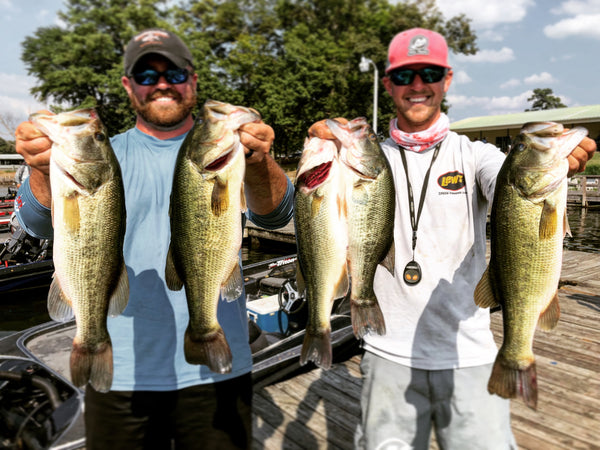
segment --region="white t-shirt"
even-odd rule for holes
[[[422,268],[422,279],[418,285],[408,285],[403,280],[404,267],[412,258],[412,232],[407,189],[406,174],[398,147],[391,138],[381,144],[393,171],[396,193],[396,208],[394,229],[395,251],[395,277],[379,265],[375,278],[375,291],[385,319],[387,331],[385,336],[365,335],[365,349],[395,362],[419,369],[438,370],[481,365],[493,362],[497,351],[489,325],[489,310],[480,308],[474,304],[473,292],[486,266],[486,216],[493,197],[496,177],[505,157],[494,145],[472,141],[451,131],[442,143],[438,156],[432,167],[419,224],[414,259]],[[414,198],[415,215],[418,210],[423,180],[432,160],[433,148],[420,153],[405,151]]]

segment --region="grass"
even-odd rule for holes
[[[586,169],[583,174],[592,175],[600,175],[600,152],[598,151],[597,150],[592,159],[588,161],[586,165]]]

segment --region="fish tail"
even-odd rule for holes
[[[377,301],[362,301],[351,299],[351,314],[353,331],[357,339],[362,339],[364,335],[371,331],[376,333],[379,335],[385,335],[386,329],[384,318],[381,310]]]
[[[491,394],[496,394],[504,398],[514,398],[521,397],[526,405],[533,410],[537,410],[537,384],[536,365],[534,360],[526,367],[519,367],[509,361],[500,353],[499,353],[494,364],[488,385],[488,392]]]
[[[112,384],[113,374],[113,354],[111,341],[107,340],[94,346],[86,345],[74,341],[70,359],[71,378],[74,385],[80,387],[85,385],[89,382],[96,391],[104,393],[109,391]]]
[[[332,359],[331,332],[329,328],[315,333],[307,329],[303,343],[300,360],[300,365],[304,365],[309,361],[313,361],[319,368],[328,369],[331,367]]]
[[[202,334],[192,332],[189,327],[185,332],[184,343],[184,352],[186,361],[191,364],[208,366],[211,371],[217,373],[227,373],[231,372],[232,366],[232,355],[223,330],[219,326],[218,330]]]

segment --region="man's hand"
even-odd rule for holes
[[[315,123],[309,128],[308,133],[309,137],[317,137],[323,139],[327,139],[332,140],[336,139],[329,129],[326,124],[326,119],[321,120]],[[344,118],[335,118],[334,120],[344,125],[348,123],[348,120]]]
[[[586,164],[593,156],[593,155],[596,150],[596,143],[592,138],[585,137],[571,153],[568,157],[569,167],[568,177],[569,177],[579,172],[583,172],[585,170]]]
[[[16,151],[23,156],[25,161],[31,168],[31,173],[29,179],[29,183],[32,193],[41,204],[47,207],[51,206],[51,195],[49,171],[50,165],[50,158],[52,142],[49,138],[30,122],[28,121],[20,123],[15,132]],[[38,111],[43,114],[52,114],[50,111]]]
[[[52,141],[31,122],[25,121],[18,126],[15,132],[16,151],[23,156],[26,163],[31,167],[32,171],[38,170],[48,177],[49,173],[50,151]],[[39,111],[39,113],[46,114],[53,114],[48,111]]]
[[[247,162],[255,163],[263,160],[266,155],[269,154],[275,136],[274,131],[270,126],[262,122],[253,122],[242,125],[239,130],[240,140],[244,148],[246,155]]]

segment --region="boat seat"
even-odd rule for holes
[[[267,277],[260,279],[259,284],[260,288],[269,288],[277,290],[282,287],[289,278]]]

